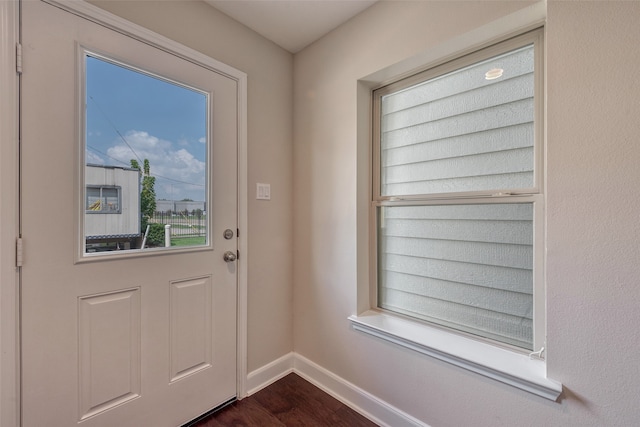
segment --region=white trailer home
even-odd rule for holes
[[[140,171],[132,168],[87,164],[85,171],[86,192],[85,197],[85,237],[88,242],[109,240],[114,241],[132,239],[140,236],[140,193],[139,189],[140,181]]]

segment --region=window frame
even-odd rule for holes
[[[379,155],[374,142],[377,131],[373,124],[376,113],[373,103],[373,92],[383,87],[389,87],[404,78],[409,78],[438,69],[443,74],[462,58],[475,59],[483,52],[485,58],[528,44],[521,41],[533,34],[536,52],[535,67],[535,96],[539,101],[535,106],[535,134],[537,138],[545,136],[544,42],[546,9],[540,6],[514,14],[489,26],[472,31],[423,53],[377,71],[358,81],[358,248],[357,264],[358,286],[356,311],[348,318],[354,331],[363,333],[451,364],[556,402],[562,391],[562,383],[547,377],[547,367],[543,352],[529,353],[523,349],[483,339],[377,308],[377,221],[376,210],[379,206],[416,204],[416,196],[382,198],[379,193]],[[452,203],[497,203],[507,196],[510,202],[534,201],[534,242],[538,242],[533,256],[536,267],[535,285],[539,291],[534,296],[535,307],[544,313],[546,301],[545,297],[544,270],[545,254],[543,245],[545,234],[544,158],[546,154],[544,137],[541,143],[537,142],[534,168],[538,171],[533,180],[536,188],[502,194],[490,192],[452,195],[438,194],[420,202],[426,204],[446,204],[445,198],[450,198]],[[534,341],[535,345],[544,342],[546,331],[545,319],[538,316]]]
[[[534,177],[533,187],[528,188],[510,188],[500,192],[512,195],[518,195],[541,194],[543,189],[544,107],[544,38],[544,32],[542,27],[497,43],[488,47],[463,55],[439,65],[432,67],[408,77],[403,78],[373,90],[372,145],[372,202],[382,202],[398,200],[436,200],[475,197],[495,197],[496,191],[477,191],[399,196],[381,196],[381,174],[380,170],[381,134],[380,130],[381,104],[380,100],[384,96],[432,79],[447,74],[501,54],[532,44],[534,45]]]

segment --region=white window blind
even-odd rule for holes
[[[379,217],[379,257],[379,303],[382,308],[528,349],[532,348],[533,294],[533,209],[531,203],[504,204],[382,207]]]
[[[542,202],[540,180],[539,105],[536,65],[540,47],[534,34],[443,66],[382,88],[374,93],[376,115],[376,168],[373,208],[377,223],[377,304],[379,308],[528,350],[536,345],[536,266],[537,204]]]
[[[388,196],[528,188],[533,187],[534,85],[534,67],[533,44],[382,97],[381,136],[381,194]],[[485,78],[487,71],[495,69],[504,70],[501,77],[491,80]]]

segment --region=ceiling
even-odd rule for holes
[[[378,0],[204,0],[209,4],[292,53],[296,53],[370,6]]]

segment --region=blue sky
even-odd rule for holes
[[[202,93],[89,56],[86,62],[86,87],[87,91],[86,108],[86,163],[125,166],[129,166],[131,159],[150,159],[151,175],[156,176],[155,192],[158,198],[204,200],[206,168],[206,123],[207,97]]]

